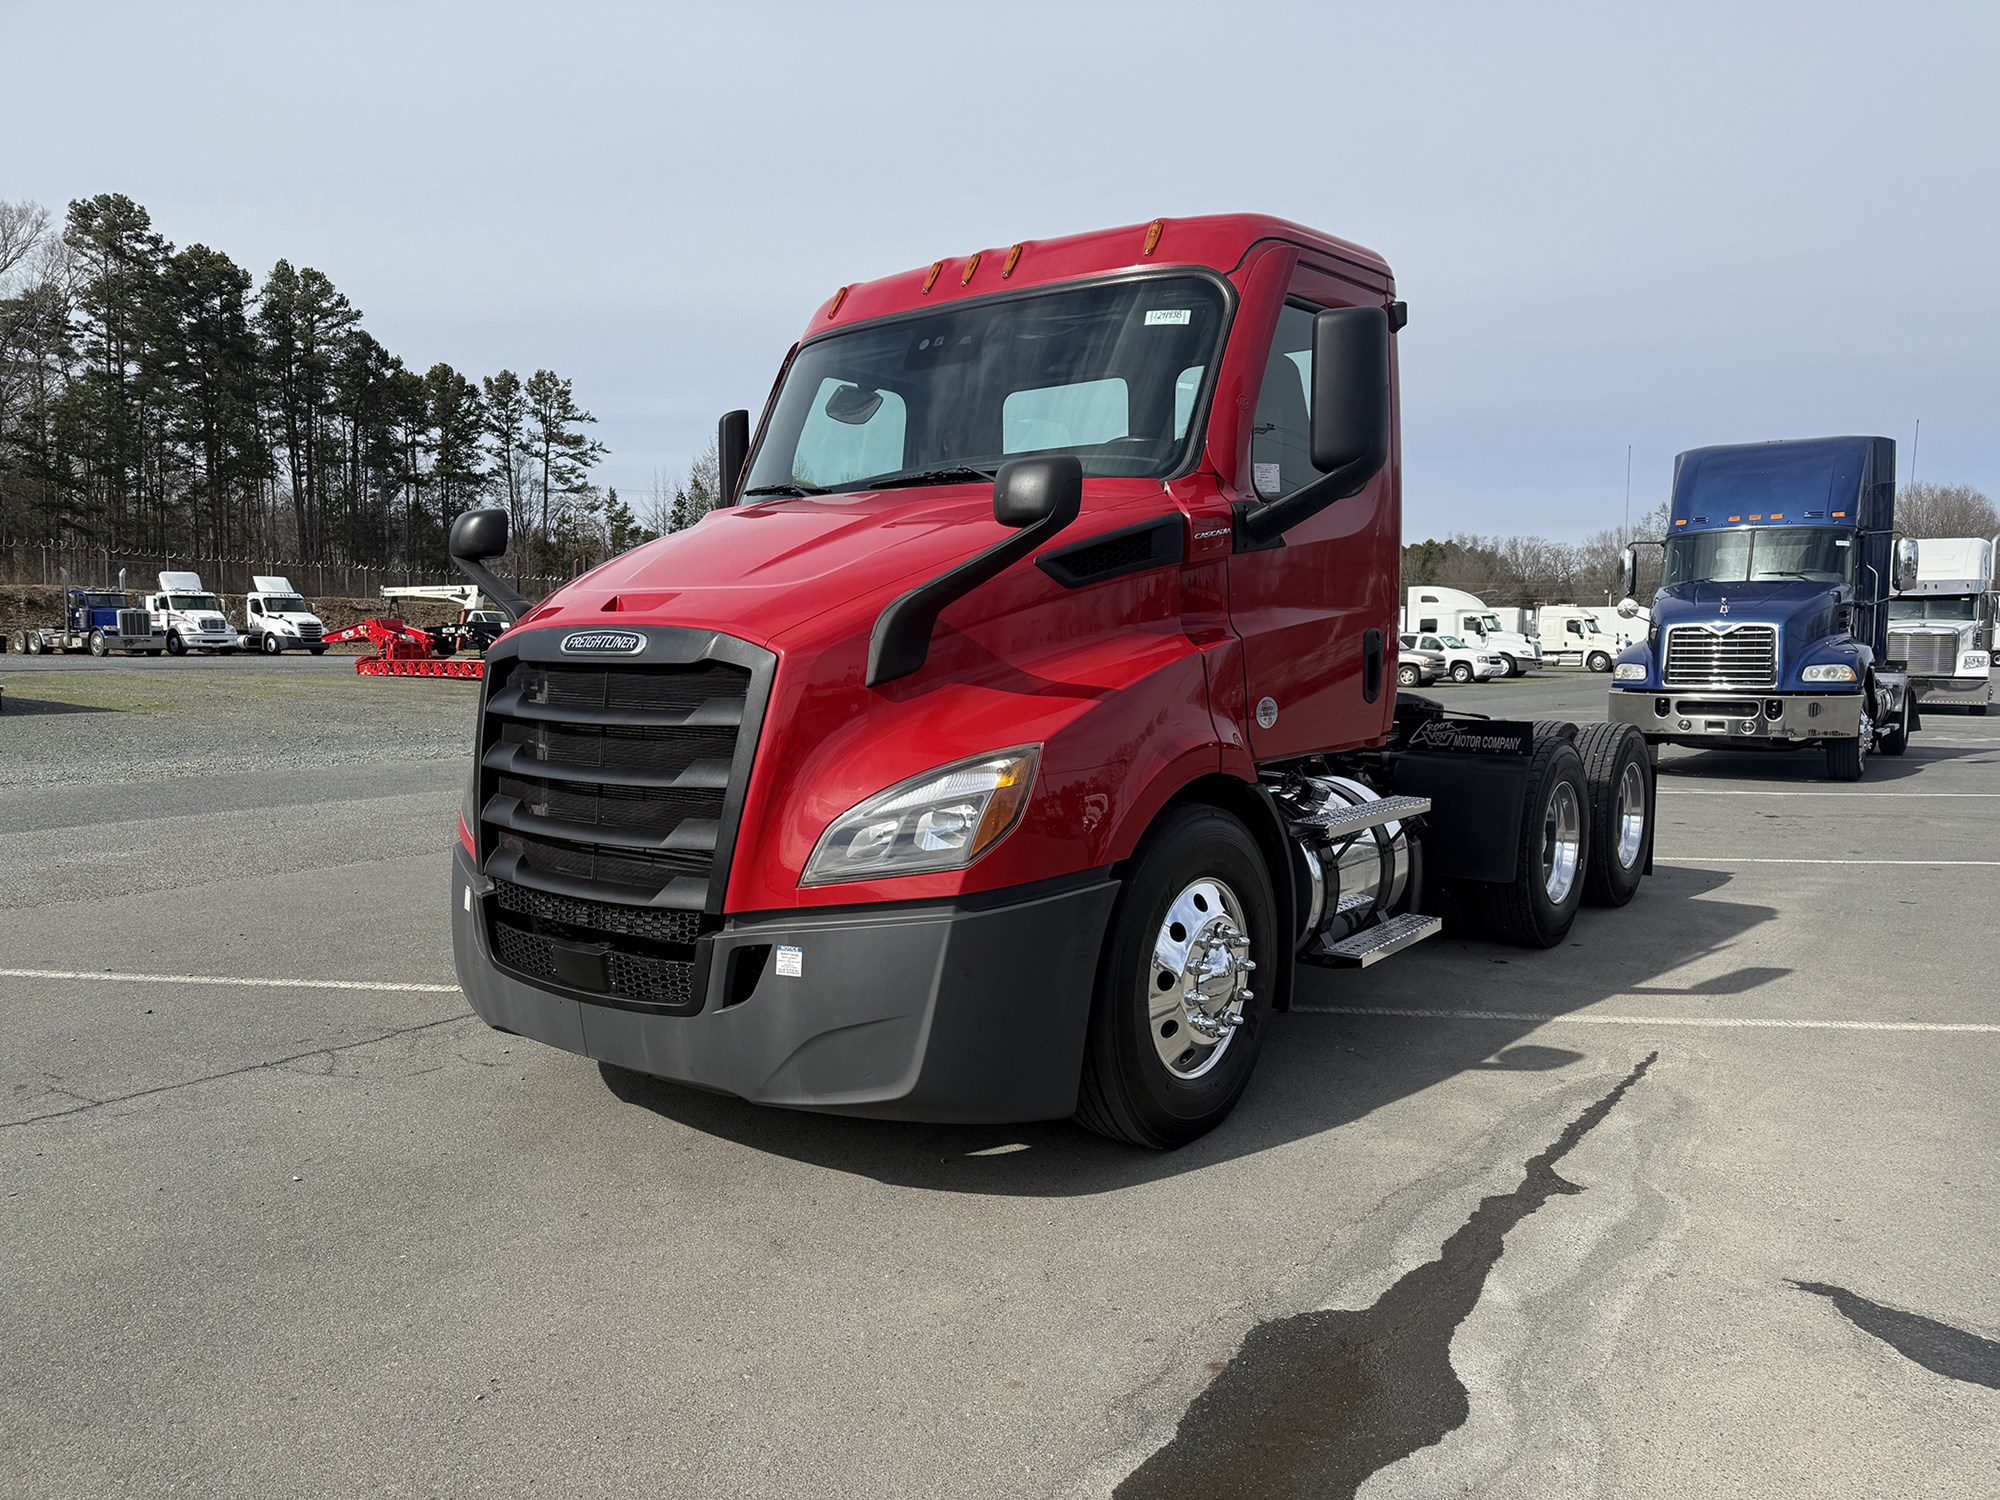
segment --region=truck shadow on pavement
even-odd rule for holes
[[[1817,750],[1779,751],[1691,751],[1662,756],[1657,770],[1661,781],[1727,779],[1773,785],[1842,786],[1896,782],[1923,775],[1930,766],[1963,759],[1973,764],[1989,763],[1978,758],[1994,754],[1991,748],[1925,745],[1920,730],[1902,757],[1869,755],[1859,783],[1837,783],[1826,773],[1824,755]]]
[[[604,1064],[600,1070],[615,1097],[695,1130],[770,1154],[904,1188],[1029,1198],[1097,1195],[1197,1171],[1334,1131],[1462,1074],[1557,1071],[1587,1054],[1524,1039],[1554,1018],[1623,996],[1641,996],[1643,1013],[1704,1014],[1714,999],[1740,995],[1788,975],[1789,969],[1751,968],[1688,983],[1675,983],[1676,972],[1709,960],[1779,914],[1772,906],[1718,898],[1732,877],[1721,870],[1664,866],[1623,912],[1584,911],[1563,948],[1540,952],[1442,936],[1389,963],[1354,973],[1302,970],[1293,1013],[1274,1017],[1255,1076],[1235,1113],[1216,1132],[1174,1153],[1149,1153],[1097,1137],[1069,1123],[947,1126],[792,1113],[692,1090]],[[1416,1016],[1355,1014],[1367,1010],[1420,1012]],[[1583,1034],[1610,1043],[1602,1027]]]
[[[23,697],[12,691],[6,691],[0,706],[0,714],[6,717],[23,716],[110,713],[119,711],[105,707]]]

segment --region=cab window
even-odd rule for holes
[[[1311,463],[1309,441],[1313,309],[1289,303],[1281,311],[1274,333],[1255,413],[1251,448],[1253,485],[1260,498],[1273,499],[1288,495],[1319,476]]]

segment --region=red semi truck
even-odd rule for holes
[[[991,250],[837,290],[787,357],[752,438],[745,411],[720,423],[722,507],[688,530],[621,555],[529,610],[486,566],[506,550],[505,512],[471,512],[453,528],[454,558],[520,621],[488,651],[474,771],[453,856],[454,948],[463,989],[487,1023],[620,1067],[772,1105],[899,1118],[999,1122],[1067,1117],[1145,1147],[1176,1147],[1216,1125],[1240,1097],[1300,963],[1361,968],[1433,934],[1448,910],[1503,941],[1553,947],[1584,900],[1622,906],[1650,867],[1654,779],[1642,738],[1627,727],[1502,722],[1459,716],[1396,689],[1400,516],[1396,334],[1406,319],[1388,265],[1370,250],[1275,218],[1174,219]]]

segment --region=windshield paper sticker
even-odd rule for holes
[[[1144,319],[1144,326],[1184,326],[1190,323],[1191,309],[1154,309],[1146,312]]]

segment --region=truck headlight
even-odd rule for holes
[[[1619,663],[1614,668],[1613,677],[1615,681],[1644,681],[1647,675],[1647,667],[1642,663]]]
[[[1807,682],[1852,682],[1856,680],[1856,674],[1852,666],[1839,663],[1808,665],[1801,671],[1801,680]]]
[[[819,840],[802,876],[802,884],[812,885],[960,869],[970,864],[1011,830],[1025,808],[1039,758],[1038,745],[991,753],[924,773],[869,798],[833,822]]]
[[[1989,669],[1990,663],[1990,653],[1983,651],[1973,651],[1964,654],[1962,660],[1964,669],[1984,671]]]

